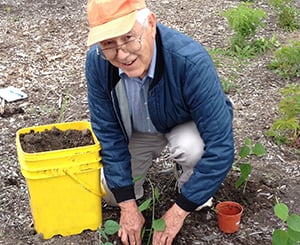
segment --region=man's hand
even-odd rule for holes
[[[119,225],[120,223],[120,229],[118,233],[118,235],[124,245],[141,245],[141,231],[143,227],[145,220],[142,214],[139,212],[138,207],[135,200],[130,200],[123,202],[119,203],[119,206],[121,210],[120,220]]]
[[[171,245],[173,241],[173,240],[181,228],[185,219],[189,213],[180,208],[177,204],[174,204],[165,214],[162,218],[164,219],[166,225],[165,230],[161,232],[155,231],[153,235],[153,238],[152,245]]]

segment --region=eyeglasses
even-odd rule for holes
[[[108,60],[114,59],[117,56],[118,50],[122,49],[125,52],[130,53],[134,53],[140,50],[142,46],[142,40],[144,32],[145,23],[146,19],[143,24],[142,33],[137,37],[133,35],[128,35],[124,38],[128,40],[124,42],[120,45],[115,45],[115,43],[107,43],[104,48],[97,48],[97,54],[101,56],[103,59]]]

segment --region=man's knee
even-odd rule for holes
[[[169,147],[171,156],[176,162],[184,167],[194,167],[196,163],[200,160],[203,154],[204,150],[204,143],[196,126],[194,122],[189,122],[178,126],[173,129],[170,133],[166,134],[169,143]]]

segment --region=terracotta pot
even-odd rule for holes
[[[243,207],[239,204],[235,202],[229,201],[225,201],[218,204],[217,203],[216,209],[218,221],[219,229],[225,233],[233,233],[239,230],[239,226],[243,209]]]

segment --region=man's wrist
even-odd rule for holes
[[[138,206],[135,199],[130,199],[132,200],[128,200],[118,203],[119,207],[121,211],[121,213],[123,212],[125,213],[132,212],[130,213],[134,212],[138,212]]]
[[[180,194],[177,199],[176,202],[177,205],[182,209],[188,212],[191,212],[195,210],[199,205],[197,205],[197,204],[190,201],[181,194]]]
[[[115,198],[117,202],[118,203],[129,200],[135,199],[134,186],[132,185],[130,186],[128,186],[115,189],[111,189],[112,193],[113,193]]]
[[[190,214],[190,212],[183,209],[175,203],[173,206],[173,209],[176,215],[184,219]]]
[[[130,200],[126,200],[119,203],[118,204],[120,208],[126,208],[130,206],[136,206],[136,202],[135,199],[128,199]]]

